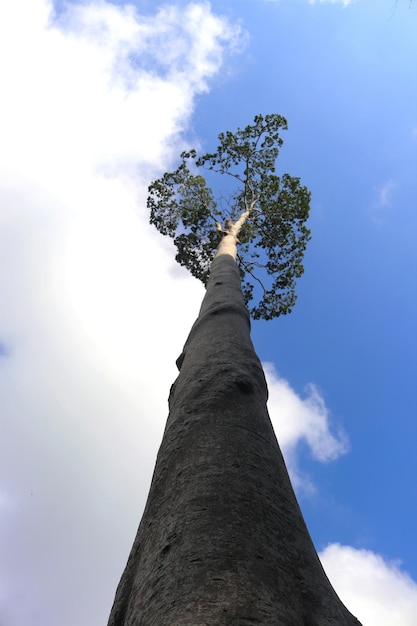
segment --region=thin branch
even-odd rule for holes
[[[217,169],[203,165],[202,168],[206,170],[207,171],[211,171],[216,173],[225,174],[230,176],[238,180],[243,184],[244,184],[244,182],[240,176],[229,171],[226,171],[221,169]]]
[[[264,292],[265,295],[268,291],[265,287],[261,280],[253,273],[248,265],[244,261],[242,257],[238,254],[237,255],[237,256],[241,265],[243,266],[244,270],[248,272],[252,277],[255,280],[259,283]]]
[[[258,262],[254,261],[251,261],[246,264],[248,268],[251,266],[254,266],[265,269],[267,266],[266,264],[262,264]],[[249,269],[247,270],[249,271]]]

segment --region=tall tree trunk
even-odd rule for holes
[[[336,595],[322,568],[300,511],[266,408],[267,389],[262,367],[251,342],[249,316],[243,300],[238,269],[232,255],[222,254],[215,258],[206,294],[200,312],[178,361],[180,373],[171,389],[169,401],[170,410],[145,510],[127,565],[120,582],[109,621],[109,626],[310,626],[360,626]]]

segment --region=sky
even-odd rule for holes
[[[305,518],[320,558],[338,595],[365,626],[413,626],[417,616],[417,179],[417,121],[416,40],[417,5],[407,0],[240,0],[134,2],[24,0],[0,4],[0,571],[0,626],[101,626],[105,623],[144,507],[167,414],[167,393],[177,373],[175,363],[204,296],[204,287],[175,263],[173,246],[148,224],[146,205],[147,185],[168,169],[177,167],[180,151],[191,146],[203,153],[216,147],[217,133],[249,124],[256,114],[280,113],[289,123],[277,169],[299,177],[312,193],[310,227],[313,235],[305,259],[305,273],[297,285],[298,301],[291,315],[252,325],[252,338],[267,375],[270,393],[269,410]]]

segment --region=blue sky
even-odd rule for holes
[[[250,37],[239,72],[204,99],[195,120],[196,133],[207,141],[207,128],[214,129],[219,118],[223,129],[244,124],[253,111],[279,111],[290,121],[281,155],[282,169],[301,176],[312,192],[311,228],[313,237],[305,259],[305,273],[298,286],[299,300],[291,316],[270,323],[258,322],[253,327],[253,340],[262,359],[270,361],[301,393],[306,380],[318,384],[335,419],[344,426],[352,443],[348,456],[324,467],[302,459],[312,476],[318,472],[320,483],[318,501],[303,500],[303,510],[319,545],[329,540],[329,529],[323,527],[323,507],[328,521],[331,538],[379,551],[391,560],[400,557],[409,571],[417,575],[416,551],[408,549],[416,541],[417,515],[416,479],[417,475],[417,363],[416,354],[417,252],[415,240],[417,222],[416,147],[417,91],[415,77],[416,44],[413,35],[416,25],[416,12],[404,4],[357,2],[345,7],[328,3],[311,5],[306,2],[266,2],[218,3],[240,18]]]
[[[413,626],[417,612],[417,279],[417,83],[415,79],[417,7],[406,0],[331,2],[241,0],[202,2],[53,2],[26,0],[0,8],[0,76],[3,94],[0,121],[0,522],[0,622],[13,626],[93,626],[105,623],[143,509],[167,413],[166,397],[176,374],[175,362],[202,300],[204,288],[175,263],[173,247],[147,224],[146,189],[150,181],[175,165],[178,154],[188,145],[211,151],[219,132],[248,124],[257,113],[282,113],[289,122],[277,168],[299,177],[312,190],[311,240],[293,314],[271,322],[253,322],[252,337],[269,379],[271,417],[286,458],[308,527],[329,577],[344,601],[366,626]]]

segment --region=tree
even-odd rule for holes
[[[233,133],[229,131],[219,135],[219,145],[216,152],[197,157],[195,150],[181,153],[182,162],[178,168],[152,183],[149,188],[148,206],[150,210],[150,220],[162,234],[171,236],[177,249],[176,260],[206,285],[209,277],[211,262],[218,246],[231,248],[237,257],[245,301],[248,306],[254,297],[259,303],[250,307],[254,319],[270,319],[290,312],[296,300],[295,282],[304,272],[302,260],[311,233],[305,224],[309,214],[310,192],[302,185],[299,179],[286,174],[280,177],[275,174],[275,164],[283,142],[279,131],[287,129],[287,121],[280,115],[255,116],[254,124]],[[227,200],[223,198],[216,202],[213,193],[199,169],[231,178],[239,186],[232,190]],[[234,246],[239,242],[239,255]],[[195,174],[189,170],[194,164]]]
[[[237,231],[243,230],[238,221],[247,210],[245,205],[238,219],[226,227],[210,269],[206,292],[200,312],[177,362],[180,373],[170,390],[168,419],[158,455],[148,499],[128,561],[117,590],[108,626],[346,626],[360,626],[338,598],[323,570],[300,511],[267,410],[267,389],[263,370],[250,338],[250,318],[241,287],[241,272],[235,259]],[[206,211],[181,188],[180,198],[187,198],[187,219],[191,220],[192,200],[197,203],[195,221],[198,225],[206,221]],[[207,204],[207,186],[198,183],[199,197]],[[202,252],[201,257],[189,255],[193,269],[205,258]],[[174,211],[179,210],[178,198],[171,196]],[[167,208],[162,222],[170,216]]]

